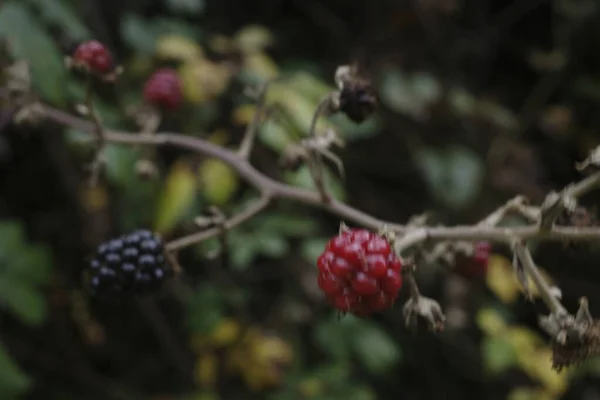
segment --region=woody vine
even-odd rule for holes
[[[261,85],[256,92],[256,112],[238,148],[228,149],[198,138],[171,132],[157,132],[161,114],[181,104],[181,90],[176,74],[167,69],[159,70],[148,81],[144,90],[145,104],[132,111],[140,127],[139,133],[118,131],[105,127],[93,106],[91,84],[84,102],[77,109],[79,116],[42,104],[31,91],[25,65],[19,61],[5,69],[7,84],[1,93],[14,109],[14,121],[18,123],[48,121],[89,133],[86,140],[95,147],[95,156],[91,166],[91,184],[98,179],[105,162],[103,151],[108,142],[144,147],[143,157],[137,163],[138,173],[152,176],[156,174],[152,148],[159,146],[169,146],[215,158],[227,164],[259,192],[257,198],[242,212],[227,217],[215,209],[211,217],[198,218],[198,231],[163,244],[156,234],[142,229],[102,245],[92,262],[93,277],[87,276],[87,284],[102,286],[97,270],[102,270],[117,282],[120,275],[109,268],[111,261],[128,267],[137,280],[147,282],[140,293],[156,289],[165,278],[183,273],[176,259],[179,251],[208,239],[221,236],[269,207],[274,201],[283,200],[301,203],[326,210],[340,218],[340,234],[330,242],[322,257],[315,261],[320,270],[319,285],[336,309],[365,317],[372,311],[382,311],[392,306],[404,280],[411,295],[403,308],[407,326],[415,327],[424,321],[435,332],[443,329],[445,317],[439,303],[421,294],[414,273],[422,265],[437,260],[452,262],[455,255],[470,256],[489,248],[480,244],[487,241],[509,246],[512,251],[514,271],[526,296],[530,298],[529,282],[533,282],[549,312],[539,318],[540,327],[549,335],[553,348],[553,365],[557,370],[584,361],[587,357],[600,354],[600,319],[592,318],[585,296],[580,299],[579,309],[572,313],[561,304],[559,289],[548,284],[538,269],[529,247],[531,240],[561,242],[584,241],[600,241],[600,227],[557,225],[558,219],[579,212],[578,199],[600,186],[600,172],[595,171],[560,191],[549,193],[542,205],[533,205],[520,195],[501,206],[475,225],[453,226],[429,226],[425,218],[414,218],[405,224],[381,220],[337,200],[328,192],[323,173],[323,160],[332,161],[343,175],[343,165],[333,150],[344,142],[334,130],[318,131],[317,123],[319,119],[335,113],[344,113],[356,123],[362,123],[376,108],[377,98],[368,81],[360,77],[354,67],[339,66],[334,78],[337,88],[326,96],[315,110],[309,136],[289,150],[285,162],[307,164],[316,190],[297,188],[270,178],[254,167],[249,160],[258,131],[270,114],[264,98],[270,85]],[[84,72],[89,82],[100,78],[109,84],[119,77],[120,70],[113,65],[109,52],[100,42],[92,41],[81,44],[67,63],[68,67]],[[600,149],[596,149],[576,168],[583,172],[600,166]],[[499,227],[506,217],[516,214],[529,222],[521,226]],[[352,272],[354,260],[359,267],[374,263],[364,272]],[[145,265],[153,267],[153,275],[143,274],[139,269]],[[342,279],[350,271],[355,274],[349,283]]]

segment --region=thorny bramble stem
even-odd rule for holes
[[[318,192],[319,192],[324,203],[328,202],[330,199],[325,187],[323,172],[323,164],[322,157],[319,151],[313,149],[310,153],[311,157],[308,158],[307,164]],[[320,117],[325,116],[330,108],[331,102],[331,94],[329,94],[319,102],[312,118],[309,133],[309,137],[313,139],[317,139],[317,124]]]
[[[251,185],[268,194],[272,198],[286,199],[320,208],[337,215],[341,219],[369,229],[376,230],[385,225],[399,237],[414,229],[403,224],[393,223],[379,219],[332,198],[327,203],[323,203],[320,194],[313,191],[294,187],[275,180],[263,174],[235,152],[196,137],[170,132],[157,133],[151,136],[144,136],[120,131],[104,130],[106,142],[137,145],[160,146],[172,146],[219,159],[233,168],[245,180]],[[540,231],[536,224],[514,227],[493,227],[470,225],[423,227],[426,239],[432,241],[455,240],[485,240],[509,244],[515,239],[528,240],[533,239],[549,241],[562,241],[566,240],[581,241],[600,240],[600,229],[596,227],[569,227],[555,226],[549,231]],[[60,110],[45,106],[40,110],[45,117],[57,123],[88,132],[93,132],[94,128],[91,123]],[[197,241],[191,241],[187,245],[194,245]],[[202,235],[198,242],[207,238]],[[585,190],[592,190],[588,186]]]
[[[85,99],[85,108],[86,114],[92,122],[94,127],[94,132],[96,135],[96,152],[91,167],[91,173],[90,182],[91,186],[96,186],[104,161],[104,150],[106,142],[106,135],[93,101],[93,79],[91,75],[88,75]]]

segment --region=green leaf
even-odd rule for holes
[[[276,258],[284,256],[289,250],[289,243],[283,236],[274,234],[267,234],[263,233],[258,236],[260,237],[257,242],[258,248],[261,254],[269,257]]]
[[[414,153],[414,161],[421,171],[434,197],[445,205],[455,210],[460,210],[469,206],[478,197],[484,172],[484,164],[480,157],[473,151],[463,146],[454,146],[444,149],[421,148]]]
[[[312,264],[314,264],[318,258],[323,252],[329,239],[327,238],[308,238],[302,241],[301,248],[301,253],[305,260]]]
[[[386,71],[381,75],[380,90],[380,96],[383,104],[395,111],[410,115],[416,118],[421,117],[427,106],[438,99],[441,94],[441,87],[438,81],[432,76],[426,73],[422,73],[408,74],[399,69],[391,69]]]
[[[222,295],[218,288],[209,284],[204,284],[197,288],[188,306],[188,328],[192,331],[205,334],[211,332],[218,324],[224,315]]]
[[[51,276],[51,257],[48,251],[44,248],[30,245],[17,257],[13,257],[7,267],[5,273],[10,276],[27,282],[33,284],[43,284],[48,282]]]
[[[23,395],[31,386],[32,383],[30,379],[12,359],[9,354],[5,346],[0,341],[0,396],[4,399]]]
[[[142,18],[138,15],[133,13],[126,13],[122,20],[120,30],[123,38],[127,45],[139,52],[145,54],[153,54],[157,38],[159,33],[156,24]]]
[[[197,185],[195,173],[190,166],[183,162],[179,162],[174,164],[165,182],[155,219],[155,230],[158,232],[166,232],[173,228],[181,219],[185,215],[188,208],[192,206],[196,195]]]
[[[287,183],[296,186],[306,189],[316,190],[314,182],[307,166],[304,165],[296,171],[287,171],[284,176]],[[324,174],[324,178],[326,189],[334,198],[340,201],[345,201],[346,196],[345,189],[340,180],[337,176],[333,174],[329,168],[325,167],[323,168]]]
[[[400,349],[395,341],[381,328],[374,324],[363,321],[353,330],[352,336],[353,348],[355,352],[360,359],[362,364],[374,374],[382,373],[395,365],[400,359]]]
[[[45,300],[40,291],[30,284],[24,281],[16,279],[11,279],[7,274],[0,275],[0,304],[2,304],[10,310],[25,323],[34,326],[40,325],[44,320],[46,316],[46,311]]]
[[[351,142],[357,140],[370,138],[376,136],[381,126],[381,120],[374,116],[362,123],[358,124],[352,121],[346,116],[343,114],[339,113],[330,117],[330,121],[334,123],[336,127],[336,130],[345,141]]]
[[[29,64],[31,72],[33,87],[45,100],[59,106],[64,106],[66,99],[66,85],[68,77],[64,64],[63,58],[51,37],[40,25],[30,13],[23,2],[6,2],[0,9],[0,36],[6,36],[11,44],[11,48],[14,58],[25,59]]]
[[[327,320],[318,323],[313,332],[315,343],[324,351],[337,360],[345,360],[349,358],[351,353],[351,349],[346,327],[340,323],[337,318],[332,317]]]
[[[257,218],[256,226],[259,226],[260,230],[288,236],[306,236],[315,232],[318,227],[318,223],[313,219],[308,219],[302,216],[282,213],[268,214],[258,220]]]
[[[121,187],[128,187],[135,177],[135,165],[137,158],[136,150],[128,146],[109,144],[105,148],[104,153],[106,160],[106,173],[109,180],[113,183]]]
[[[221,160],[215,159],[207,159],[200,165],[198,173],[200,181],[202,185],[202,192],[207,201],[214,205],[221,206],[227,203],[235,193],[239,186],[239,178],[235,170]]]
[[[39,9],[42,16],[47,22],[58,24],[62,27],[70,39],[77,41],[88,39],[91,37],[91,32],[81,21],[77,15],[64,1],[58,0],[28,0]]]
[[[511,367],[516,364],[517,359],[514,348],[509,342],[498,337],[486,337],[482,343],[482,354],[485,364],[489,371],[495,374],[502,373]]]
[[[205,4],[205,0],[167,0],[167,3],[171,11],[178,13],[182,13],[196,15],[200,13],[204,10]]]
[[[270,119],[261,125],[258,135],[259,141],[279,154],[283,153],[289,145],[293,143],[293,140],[290,134],[290,130],[285,127],[281,122]]]

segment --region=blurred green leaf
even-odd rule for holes
[[[65,90],[68,77],[63,58],[51,37],[40,25],[30,13],[23,2],[5,2],[0,9],[0,36],[5,36],[9,39],[14,57],[27,60],[31,71],[33,86],[40,95],[47,101],[59,106],[65,106],[66,94]]]
[[[257,246],[261,254],[274,258],[283,257],[289,250],[289,244],[285,237],[274,233],[270,233],[262,232],[257,240],[258,246]]]
[[[311,264],[315,263],[317,259],[323,252],[329,239],[330,238],[308,238],[302,241],[301,248],[301,253],[305,260]]]
[[[27,282],[33,284],[43,284],[49,281],[51,274],[51,268],[50,255],[46,249],[36,246],[28,246],[19,255],[18,257],[11,257],[11,263],[8,264],[6,268],[5,273],[10,276]]]
[[[502,373],[511,367],[516,364],[517,359],[514,348],[508,341],[500,337],[486,337],[482,343],[482,355],[485,365],[489,370],[491,372],[495,374]]]
[[[189,14],[196,15],[200,13],[204,10],[205,6],[205,0],[166,0],[167,3],[171,11],[178,13],[184,13]]]
[[[45,299],[36,287],[22,280],[12,278],[5,273],[0,276],[0,304],[6,307],[25,323],[34,326],[41,324],[46,316]]]
[[[112,183],[122,187],[126,187],[130,185],[132,181],[136,176],[135,171],[135,164],[138,158],[136,150],[129,146],[118,145],[112,144],[108,144],[105,148],[106,165],[105,170],[108,178]]]
[[[166,232],[173,228],[181,219],[185,214],[188,208],[194,204],[194,200],[197,188],[196,175],[189,165],[183,162],[178,162],[172,166],[169,174],[164,184],[164,188],[161,195],[155,220],[155,230],[162,233]]]
[[[471,204],[476,198],[479,192],[484,172],[483,160],[474,152],[463,146],[455,146],[444,149],[421,148],[414,152],[414,161],[421,171],[434,197],[445,205],[455,210],[463,209]]]
[[[399,69],[390,69],[381,73],[380,88],[380,96],[383,104],[395,111],[410,115],[416,118],[422,117],[426,107],[438,99],[441,94],[441,87],[438,81],[432,75],[425,73],[408,74]]]
[[[321,349],[337,360],[347,360],[350,356],[350,341],[347,334],[346,326],[342,325],[337,318],[332,317],[324,321],[320,321],[315,327],[313,333],[315,341]]]
[[[273,233],[278,235],[295,236],[306,236],[315,232],[318,227],[318,222],[313,219],[309,219],[303,216],[280,212],[278,213],[274,213],[266,214],[257,219],[255,225],[260,228],[261,231]]]
[[[287,183],[299,187],[312,190],[316,190],[311,174],[307,166],[303,165],[296,171],[287,171],[284,176]],[[341,182],[340,178],[333,174],[329,168],[326,167],[323,169],[324,173],[324,179],[326,186],[326,188],[333,197],[341,201],[345,201],[346,196],[345,189]]]
[[[123,39],[127,44],[130,47],[143,54],[152,54],[154,51],[156,41],[158,37],[158,31],[157,26],[150,21],[144,19],[138,15],[133,13],[127,13],[122,17],[120,29]]]
[[[223,318],[224,312],[224,307],[222,294],[218,288],[209,284],[205,284],[200,286],[196,289],[188,307],[188,328],[196,333],[207,334],[211,332]]]
[[[370,322],[361,321],[352,332],[352,342],[354,351],[360,359],[362,364],[374,374],[379,374],[384,372],[397,363],[400,359],[400,349],[395,341],[380,327]]]
[[[293,141],[288,129],[280,122],[273,119],[268,119],[261,127],[258,134],[258,137],[261,142],[281,155],[284,151]]]
[[[4,345],[0,341],[0,397],[7,400],[24,394],[31,386],[31,380],[12,359]]]
[[[338,114],[331,116],[330,119],[336,126],[336,130],[341,138],[346,141],[351,142],[355,140],[366,139],[377,135],[381,125],[381,121],[375,116],[371,117],[360,125],[352,121],[343,114],[339,113]]]
[[[39,9],[42,16],[47,22],[58,24],[64,29],[64,33],[67,34],[70,39],[77,41],[88,39],[91,37],[91,31],[82,22],[77,15],[64,1],[58,0],[28,0]]]

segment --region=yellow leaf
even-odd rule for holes
[[[199,171],[200,179],[202,186],[204,196],[212,205],[222,205],[228,202],[239,186],[239,179],[235,171],[226,164],[219,160],[215,159],[208,159],[201,164]]]
[[[320,380],[316,378],[309,378],[300,382],[298,389],[304,398],[313,398],[322,395],[325,387],[324,383]]]
[[[511,391],[507,397],[507,400],[555,400],[556,398],[550,395],[542,390],[535,388],[521,387],[517,387]]]
[[[266,81],[274,79],[279,75],[279,69],[273,60],[267,55],[261,52],[258,52],[247,55],[244,60],[244,65],[247,70],[260,79]]]
[[[544,387],[545,391],[553,395],[559,395],[565,392],[569,385],[568,375],[563,373],[559,373],[553,369],[551,361],[552,353],[551,349],[546,347],[537,350],[529,359],[527,366],[528,367],[523,369],[533,378],[538,380]]]
[[[208,45],[211,50],[218,53],[225,54],[229,54],[235,50],[236,45],[232,39],[224,35],[217,34],[209,39]]]
[[[526,354],[529,354],[535,351],[538,347],[546,345],[544,341],[537,333],[530,329],[520,326],[511,326],[504,334],[507,339],[514,347],[519,355],[526,358]]]
[[[274,35],[266,28],[259,25],[248,25],[240,30],[233,38],[235,44],[240,51],[246,54],[261,51],[268,46],[274,43]]]
[[[109,202],[109,197],[104,186],[100,185],[84,185],[81,189],[80,193],[82,205],[87,211],[91,213],[99,211],[106,208]]]
[[[519,295],[519,284],[515,276],[511,261],[504,257],[496,254],[493,254],[490,258],[488,266],[488,271],[486,277],[486,281],[489,288],[495,293],[498,298],[505,303],[510,304],[514,303],[517,299]]]
[[[232,113],[232,122],[237,125],[247,125],[251,123],[254,117],[256,110],[256,106],[252,104],[246,104],[236,108]]]
[[[178,162],[172,166],[169,174],[166,179],[161,195],[155,220],[155,230],[162,233],[167,232],[175,226],[193,203],[197,187],[196,176],[190,167],[184,162]]]
[[[215,130],[212,134],[211,133],[207,139],[210,142],[218,145],[223,146],[228,142],[229,136],[227,131],[223,129],[217,129],[219,130]]]
[[[238,322],[232,319],[227,318],[222,320],[211,334],[211,340],[214,345],[218,347],[226,346],[231,344],[238,339],[240,334],[241,328]]]
[[[168,59],[185,62],[190,62],[203,58],[204,54],[202,47],[198,44],[190,39],[180,35],[172,34],[159,38],[156,44],[155,52],[158,57],[164,59]]]
[[[199,356],[196,362],[195,372],[195,376],[196,380],[201,386],[208,387],[213,386],[216,381],[218,373],[218,360],[215,354],[211,353],[206,353]]]
[[[184,64],[179,68],[179,73],[182,84],[182,88],[185,98],[191,102],[202,103],[213,99],[222,93],[228,86],[231,80],[232,76],[231,72],[226,65],[220,65],[204,59],[189,63]]]
[[[523,289],[517,278],[511,261],[501,255],[494,254],[490,258],[486,280],[488,286],[505,304],[511,304],[515,302],[520,294],[523,293]],[[539,297],[539,293],[530,276],[528,278],[528,287],[533,298]],[[543,277],[548,284],[552,284],[552,280],[548,274],[542,269],[538,267]]]
[[[476,316],[476,320],[477,324],[481,330],[490,336],[494,336],[499,334],[503,332],[506,328],[506,324],[504,320],[500,314],[496,310],[489,308],[483,308],[478,311]]]

